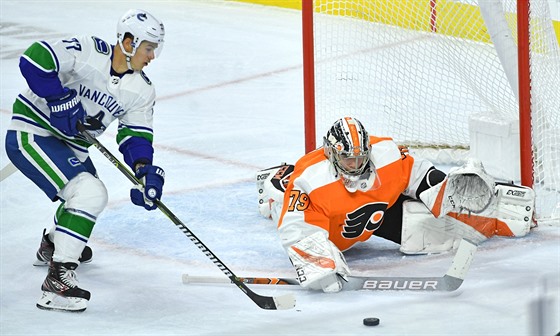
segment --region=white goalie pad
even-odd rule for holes
[[[403,203],[403,221],[401,247],[401,252],[409,254],[437,253],[448,251],[456,248],[463,237],[477,244],[495,235],[514,237],[523,237],[531,230],[535,198],[534,191],[530,188],[521,186],[504,184],[496,184],[494,190],[494,196],[490,205],[484,210],[477,214],[462,214],[451,212],[447,215],[436,219],[421,201],[411,200]]]
[[[508,184],[503,184],[497,183],[494,188],[494,196],[492,201],[488,207],[482,212],[475,214],[471,214],[450,212],[447,216],[455,218],[473,227],[487,237],[491,237],[495,235],[514,237],[521,237],[529,233],[533,223],[533,217],[535,198],[535,193],[531,188]]]
[[[339,249],[327,238],[327,232],[319,231],[293,244],[287,249],[288,255],[296,271],[300,285],[304,288],[315,290],[321,290],[326,293],[331,292],[339,292],[342,288],[341,278],[350,275],[350,271],[343,255]]]
[[[460,213],[465,211],[471,213],[479,213],[485,210],[489,206],[492,201],[495,182],[493,178],[485,172],[482,164],[479,160],[469,159],[463,166],[450,171],[446,179],[433,187],[424,191],[420,194],[420,198],[424,203],[428,207],[435,217],[442,217],[451,211]]]
[[[440,253],[457,249],[463,237],[477,245],[487,239],[486,236],[479,232],[474,228],[454,218],[447,216],[440,218],[435,218],[428,209],[422,202],[415,200],[408,200],[403,203],[403,217],[401,241],[400,252],[407,254],[419,254]]]
[[[535,193],[533,189],[527,187],[507,184],[497,184],[495,187],[495,205],[492,209],[492,213],[489,216],[496,218],[496,223],[495,234],[502,236],[513,236],[518,237],[525,236],[530,230],[533,225],[533,217],[535,201]]]
[[[268,218],[277,219],[283,202],[283,198],[289,178],[295,166],[284,163],[280,165],[256,172],[256,181],[258,196],[258,206],[259,212],[263,217]]]

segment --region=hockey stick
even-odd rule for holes
[[[18,171],[17,167],[14,166],[12,162],[9,162],[0,172],[0,182],[11,175],[17,171]]]
[[[461,285],[471,265],[477,246],[469,241],[463,239],[453,259],[451,266],[445,275],[441,277],[384,277],[362,276],[347,276],[347,282],[343,282],[343,290],[347,291],[354,290],[372,290],[377,291],[382,290],[403,291],[401,290],[416,291],[453,291],[458,289]],[[242,277],[236,279],[247,284],[274,285],[299,285],[298,279],[292,278],[256,277]],[[198,284],[202,283],[209,284],[218,284],[229,283],[230,281],[221,277],[199,276],[193,276],[183,273],[182,280],[184,284]]]
[[[291,294],[274,297],[264,296],[257,294],[250,289],[241,281],[237,280],[238,278],[213,252],[209,250],[205,244],[183,223],[159,200],[154,201],[160,211],[161,211],[203,252],[226,276],[254,302],[261,308],[269,310],[288,309],[295,307],[295,297]],[[142,183],[108,150],[96,139],[90,135],[82,124],[78,123],[78,129],[85,138],[91,143],[115,166],[135,185],[142,185]]]

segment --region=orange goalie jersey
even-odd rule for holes
[[[305,155],[296,163],[285,193],[281,212],[278,223],[278,230],[283,246],[286,248],[307,236],[321,230],[328,231],[329,239],[343,252],[358,242],[367,241],[383,223],[385,211],[395,203],[401,194],[415,198],[417,189],[427,172],[433,165],[430,161],[415,159],[408,155],[407,150],[398,146],[391,138],[370,137],[371,148],[369,155],[371,161],[375,165],[381,185],[364,192],[362,191],[349,192],[342,181],[337,175],[333,165],[324,154],[323,147]]]

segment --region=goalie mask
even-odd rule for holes
[[[148,12],[137,9],[133,9],[125,13],[118,23],[117,28],[117,37],[118,43],[122,51],[126,56],[130,57],[134,56],[138,47],[142,41],[146,41],[157,44],[155,51],[156,58],[159,57],[163,48],[165,31],[163,23]],[[133,37],[132,45],[134,49],[130,52],[127,52],[124,48],[122,43],[126,33],[130,33]]]
[[[337,176],[340,176],[347,190],[354,193],[356,190],[365,191],[372,189],[376,189],[381,185],[374,165],[370,158],[370,150],[369,135],[359,120],[351,117],[346,117],[336,121],[329,130],[324,138],[324,149],[325,155],[333,165]]]

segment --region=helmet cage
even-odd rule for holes
[[[360,152],[360,154],[340,152],[334,152],[333,155],[338,169],[348,175],[352,175],[357,176],[361,175],[365,170],[369,161],[368,153]]]

